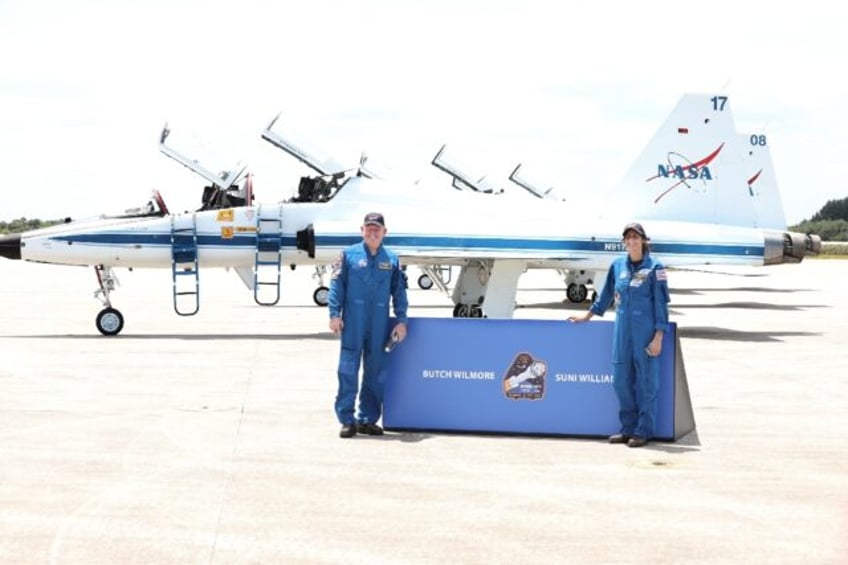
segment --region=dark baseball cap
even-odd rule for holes
[[[373,212],[366,214],[362,225],[378,225],[385,228],[385,221],[383,215],[379,213]]]
[[[623,237],[626,236],[627,232],[632,230],[639,234],[643,239],[647,240],[649,239],[644,229],[640,223],[633,222],[626,225],[623,230],[622,235]]]

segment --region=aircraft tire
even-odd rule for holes
[[[464,304],[460,303],[455,305],[453,311],[453,318],[485,318],[482,308],[478,305],[474,304]]]
[[[569,301],[573,303],[581,303],[585,301],[588,296],[588,288],[584,285],[579,285],[575,283],[572,283],[568,285],[566,293]]]
[[[320,286],[314,291],[313,296],[313,300],[315,304],[321,307],[327,307],[329,300],[329,288],[325,286]]]
[[[99,332],[106,336],[113,336],[118,334],[123,329],[124,321],[122,314],[116,309],[109,307],[100,311],[96,318],[96,325]]]
[[[422,274],[418,279],[418,284],[420,288],[424,290],[428,290],[432,288],[434,283],[432,279],[428,275]]]

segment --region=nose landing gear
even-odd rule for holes
[[[100,288],[94,292],[94,297],[102,302],[105,308],[97,314],[95,322],[97,328],[100,333],[106,336],[110,336],[117,335],[122,330],[124,323],[124,319],[120,311],[112,307],[109,296],[119,283],[111,268],[103,265],[95,265],[95,271]]]

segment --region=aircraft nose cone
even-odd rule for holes
[[[21,259],[21,236],[18,234],[11,234],[9,235],[4,235],[0,236],[0,256],[10,259],[19,260]]]

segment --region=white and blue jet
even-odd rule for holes
[[[268,126],[262,136],[314,168],[318,175],[301,178],[297,195],[285,202],[254,204],[250,175],[205,173],[212,186],[201,210],[171,215],[159,197],[138,213],[68,223],[0,238],[0,254],[6,258],[56,264],[94,266],[100,285],[98,293],[104,307],[96,316],[96,326],[103,335],[116,335],[124,326],[123,316],[111,304],[115,268],[171,268],[176,313],[188,316],[199,311],[199,271],[210,268],[233,268],[262,305],[276,305],[280,295],[280,266],[332,264],[343,248],[361,240],[361,217],[376,209],[385,215],[390,227],[384,243],[398,253],[405,264],[457,266],[461,269],[452,293],[455,317],[511,318],[520,275],[529,268],[545,268],[604,273],[622,252],[621,227],[632,221],[640,221],[651,236],[652,251],[666,266],[719,265],[767,265],[798,261],[821,248],[819,238],[758,224],[742,154],[727,97],[712,95],[684,95],[615,191],[613,203],[601,210],[578,209],[561,201],[539,198],[503,199],[450,189],[440,190],[372,178],[364,168],[348,171],[316,159]]]

